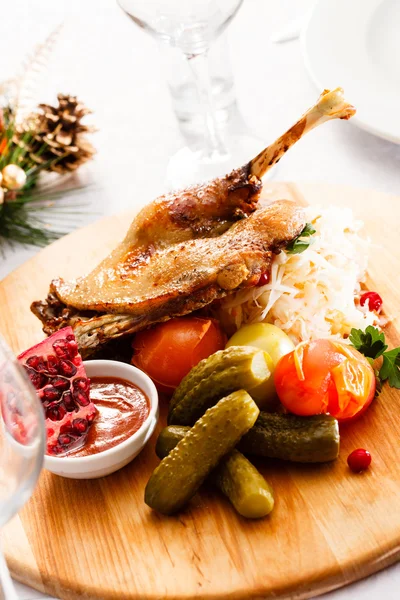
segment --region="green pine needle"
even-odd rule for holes
[[[66,189],[60,189],[60,178],[43,185],[38,184],[39,176],[45,171],[50,169],[64,156],[57,156],[39,165],[30,158],[28,150],[29,143],[34,136],[34,131],[28,130],[16,144],[14,116],[11,107],[3,107],[0,125],[0,172],[7,164],[17,164],[23,168],[27,176],[26,183],[22,190],[18,191],[15,198],[10,198],[10,193],[6,193],[5,201],[0,206],[0,251],[4,250],[6,244],[20,243],[26,245],[44,246],[69,232],[76,222],[77,215],[89,214],[81,209],[88,203],[67,202],[66,198],[80,193],[89,186],[78,186]],[[45,142],[35,153],[39,156],[45,152],[48,146]],[[53,227],[49,226],[49,222],[53,222]]]
[[[48,192],[43,194],[37,193],[33,198],[25,197],[23,193],[16,200],[3,203],[0,207],[0,250],[7,244],[18,243],[43,247],[71,231],[81,215],[94,214],[83,209],[88,204],[83,202],[69,204],[67,200],[68,196],[77,190],[72,189],[54,193]],[[56,204],[59,197],[62,204]],[[78,191],[82,193],[81,186]]]

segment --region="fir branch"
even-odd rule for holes
[[[28,147],[29,142],[33,139],[33,132],[28,131],[23,134],[19,143],[15,143],[15,137],[13,134],[13,151],[10,157],[9,162],[15,164],[19,164],[25,171],[26,169],[24,162],[25,154],[27,153]]]
[[[3,205],[0,215],[0,247],[2,247],[5,241],[9,243],[16,242],[28,245],[44,246],[60,237],[62,233],[45,228],[43,223],[38,219],[29,221],[23,210],[17,212],[13,210],[9,211],[8,208],[13,203],[7,203]]]
[[[82,194],[82,190],[87,191],[91,185],[55,191],[50,189],[42,193],[40,187],[35,188],[35,192],[30,191],[26,193],[22,190],[14,200],[4,202],[0,207],[0,251],[4,249],[5,244],[11,245],[15,242],[27,245],[44,246],[73,230],[81,216],[94,213],[82,210],[88,203],[68,203],[68,196],[77,193]],[[57,203],[57,198],[63,198],[61,205]]]

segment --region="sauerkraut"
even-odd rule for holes
[[[365,281],[370,241],[361,235],[363,223],[355,219],[351,209],[332,206],[328,208],[307,207],[307,221],[312,223],[317,232],[313,236],[313,243],[301,254],[281,253],[274,258],[268,284],[262,286],[240,291],[223,299],[217,316],[232,331],[247,323],[266,322],[275,324],[287,333],[295,343],[318,338],[346,339],[352,327],[363,329],[367,326],[379,324],[379,316],[366,305],[361,307],[359,303],[361,284]]]

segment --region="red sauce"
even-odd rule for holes
[[[90,397],[99,411],[90,429],[84,446],[67,454],[72,457],[81,457],[101,452],[120,444],[138,430],[149,414],[150,407],[148,398],[140,389],[130,382],[123,379],[106,377],[91,377]]]

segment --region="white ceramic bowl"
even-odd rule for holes
[[[123,467],[139,454],[151,436],[157,423],[159,411],[158,406],[158,395],[155,385],[145,373],[133,366],[120,362],[108,360],[93,360],[84,362],[88,377],[112,377],[124,379],[139,387],[146,395],[150,402],[150,408],[149,415],[138,430],[131,436],[119,444],[107,450],[89,456],[73,457],[65,457],[45,456],[44,463],[44,468],[53,473],[67,478],[86,479],[98,478],[114,472]]]

